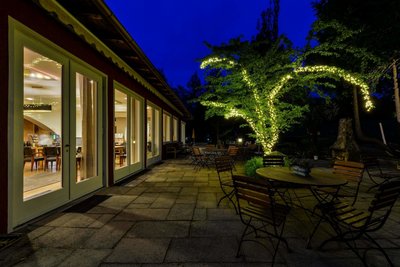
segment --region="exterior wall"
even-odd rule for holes
[[[30,0],[15,0],[11,1],[7,1],[0,6],[0,49],[0,62],[1,66],[0,77],[0,127],[7,130],[8,122],[8,93],[9,81],[8,28],[8,16],[18,21],[80,59],[107,75],[106,94],[105,102],[106,110],[106,117],[105,128],[107,132],[108,139],[104,151],[108,155],[113,153],[114,123],[114,116],[113,112],[114,100],[114,94],[113,81],[117,81],[171,114],[179,118],[175,111],[150,92],[125,72],[122,71],[109,60],[103,56],[93,48],[55,19],[49,15]],[[0,153],[0,190],[0,233],[7,233],[8,187],[8,171],[7,159],[10,152],[7,147],[8,139],[7,134],[0,134],[0,142],[3,146],[2,153]],[[113,156],[108,156],[106,160],[105,168],[108,185],[112,185],[114,179]]]
[[[8,19],[6,9],[9,3],[0,5],[0,41],[0,62],[1,66],[0,77],[0,126],[2,130],[0,136],[0,143],[3,144],[2,153],[0,153],[0,165],[2,166],[0,169],[0,233],[7,233],[7,228],[8,198],[8,171],[7,160],[9,153],[7,144],[8,142],[8,137],[5,130],[8,126],[8,83],[9,71],[8,67],[9,63],[8,58]]]

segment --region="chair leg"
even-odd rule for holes
[[[236,255],[236,257],[239,257],[240,255],[241,246],[243,242],[244,237],[246,234],[248,228],[252,219],[251,217],[249,223],[247,223],[245,228],[243,232],[242,233],[239,243],[238,249]]]
[[[271,266],[273,266],[275,261],[276,256],[278,251],[279,246],[282,239],[282,236],[284,227],[284,223],[283,223],[278,239],[277,245],[276,245],[272,260]],[[284,238],[283,241],[285,241],[286,245],[288,250],[290,250],[286,240]],[[274,229],[276,234],[277,234],[277,230],[275,225]]]
[[[379,244],[377,241],[372,238],[369,234],[365,233],[365,236],[373,243],[377,246],[377,249],[381,251],[385,257],[389,264],[389,265],[393,267],[394,265],[385,251]],[[365,261],[365,255],[367,251],[368,250],[366,250],[363,257]]]
[[[222,190],[224,194],[224,196],[220,198],[220,199],[217,204],[218,208],[220,204],[223,199],[228,198],[229,201],[233,204],[236,214],[238,214],[238,213],[235,203],[233,202],[234,190],[233,190],[227,194],[226,194],[224,190],[222,188]]]
[[[306,247],[307,249],[311,249],[311,241],[314,235],[319,227],[321,222],[322,222],[323,219],[321,217],[320,220],[318,222],[315,226],[312,232],[307,241]]]

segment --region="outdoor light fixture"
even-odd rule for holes
[[[242,138],[238,138],[237,140],[240,145],[243,141],[243,139]]]
[[[52,106],[49,104],[24,104],[23,107],[24,112],[51,112],[52,110]]]

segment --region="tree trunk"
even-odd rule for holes
[[[382,149],[387,150],[387,146],[381,141],[378,139],[374,138],[366,137],[363,132],[361,126],[359,114],[358,95],[357,87],[353,86],[353,106],[355,130],[356,135],[358,140],[365,143],[372,143],[376,145]]]
[[[397,75],[397,67],[396,60],[393,60],[392,68],[393,74],[394,92],[394,97],[396,114],[397,122],[400,123],[400,104],[399,89]]]
[[[332,158],[335,160],[359,160],[359,148],[354,138],[353,131],[352,118],[342,118],[339,122],[337,139],[331,147],[332,153]]]

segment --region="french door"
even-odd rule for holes
[[[114,174],[114,181],[118,181],[131,174],[143,169],[144,164],[143,155],[143,99],[116,82],[114,92]]]
[[[11,29],[14,51],[10,55],[13,76],[10,82],[10,111],[13,115],[8,128],[10,139],[9,150],[13,152],[9,164],[9,181],[12,189],[10,193],[11,212],[10,225],[14,227],[36,217],[103,186],[103,163],[102,106],[102,92],[104,76],[43,38],[23,27],[19,26]]]

